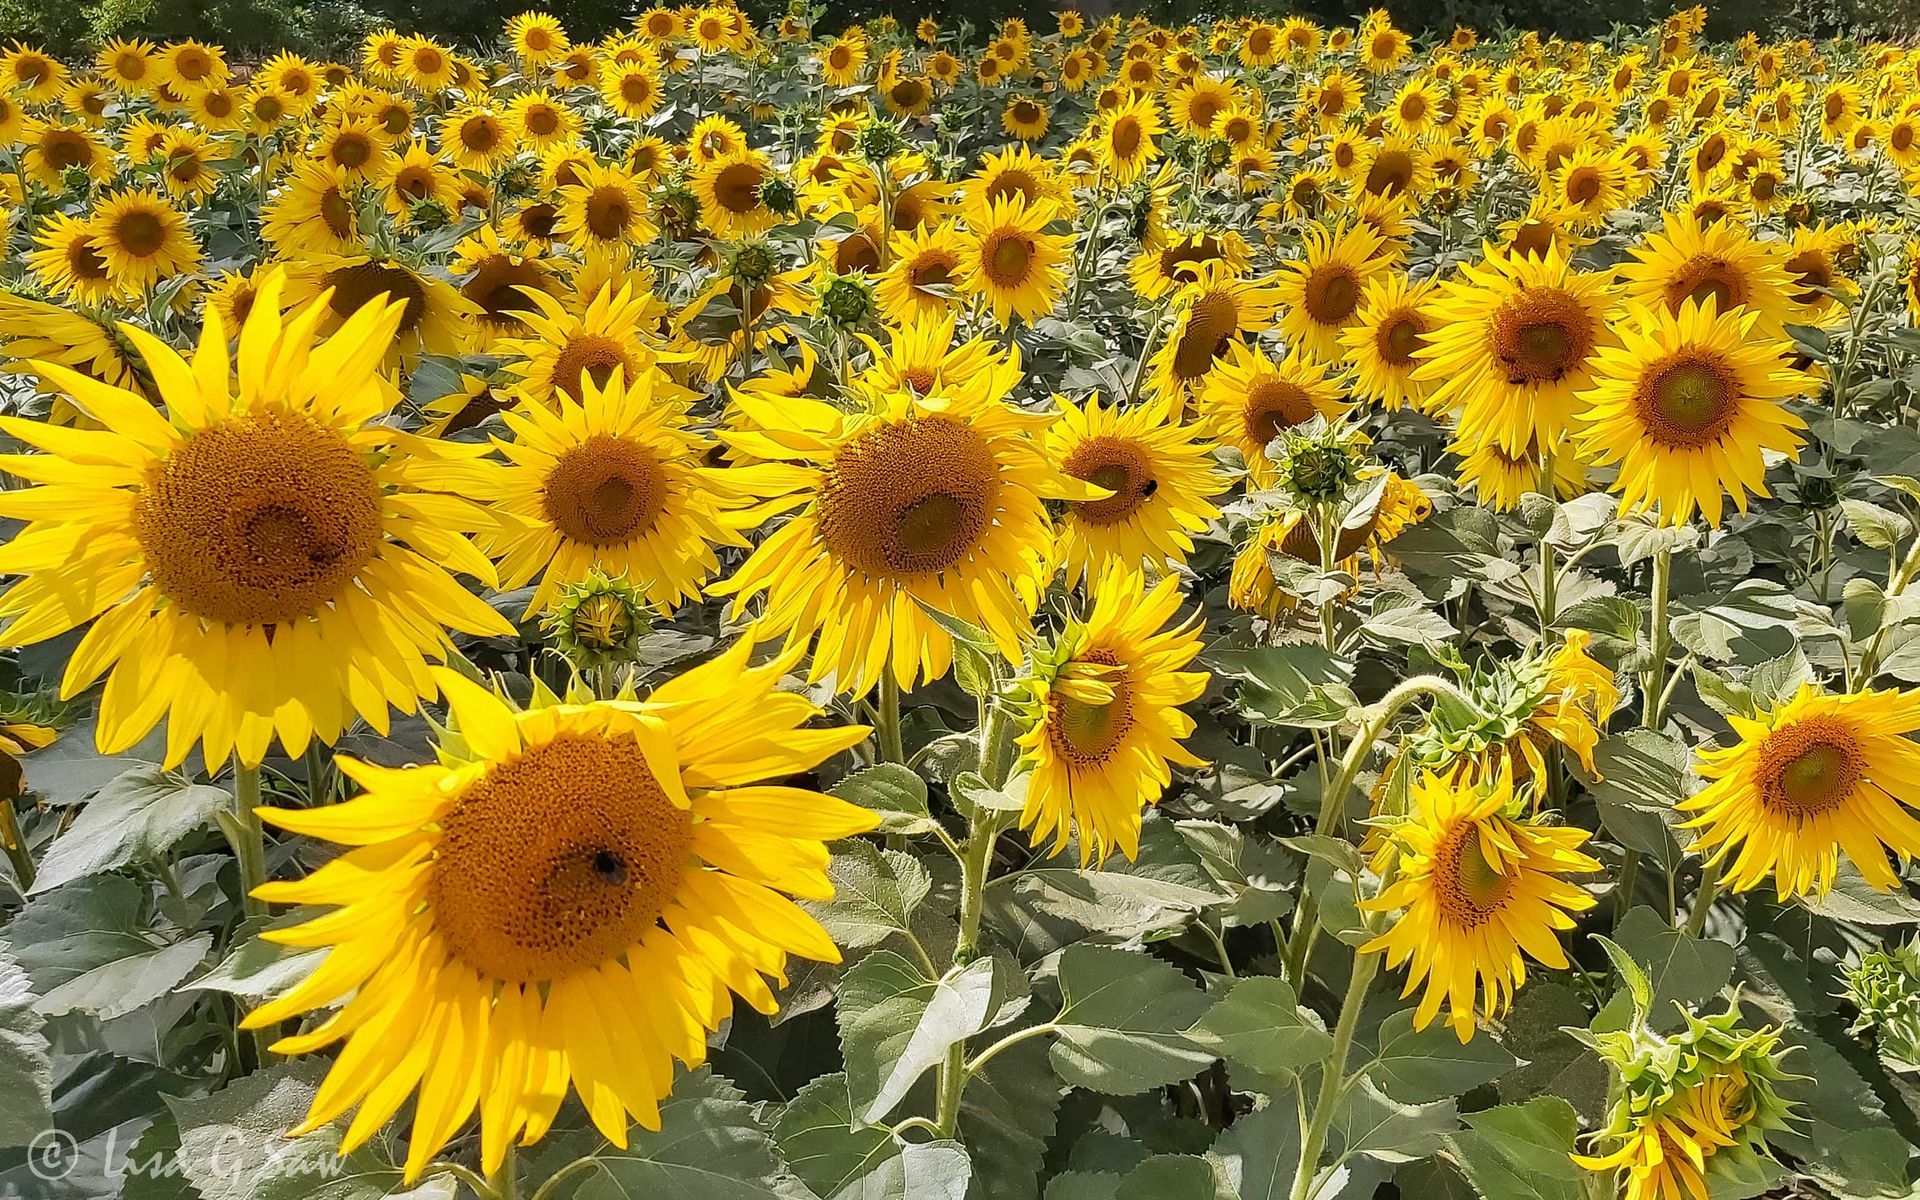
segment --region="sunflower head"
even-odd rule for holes
[[[1367,438],[1357,425],[1314,418],[1301,425],[1280,431],[1272,468],[1273,486],[1305,506],[1324,504],[1345,496],[1361,478],[1367,463],[1365,452]]]

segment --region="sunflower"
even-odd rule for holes
[[[1712,527],[1720,524],[1724,491],[1744,513],[1749,492],[1766,497],[1764,454],[1797,452],[1804,422],[1784,407],[1782,400],[1814,390],[1814,382],[1782,358],[1789,344],[1774,336],[1757,333],[1758,314],[1747,312],[1720,313],[1711,297],[1703,304],[1687,299],[1677,315],[1663,307],[1635,306],[1617,327],[1620,345],[1601,349],[1594,363],[1592,388],[1581,395],[1586,406],[1577,435],[1583,456],[1597,465],[1620,464],[1614,487],[1629,511],[1659,506],[1662,522],[1676,525],[1689,521],[1697,508]]]
[[[1051,200],[1060,212],[1072,211],[1072,181],[1064,177],[1053,163],[1024,146],[1011,146],[983,156],[978,170],[966,186],[970,205],[976,209],[990,201],[1004,197],[1018,195],[1031,207]]]
[[[847,413],[816,400],[733,393],[740,424],[722,436],[735,451],[767,464],[728,471],[719,482],[753,492],[769,512],[797,509],[732,576],[709,591],[734,595],[736,614],[764,592],[758,637],[783,636],[791,649],[819,635],[808,673],[811,681],[831,676],[841,693],[862,694],[888,670],[903,688],[944,676],[952,661],[952,639],[933,611],[983,628],[1006,657],[1018,662],[1045,576],[1052,535],[1043,498],[1094,498],[1084,486],[1056,474],[1032,439],[1040,419],[1004,403],[1004,379],[961,380],[933,397],[902,390],[877,396],[863,412]]]
[[[279,193],[262,207],[262,236],[284,256],[351,253],[359,247],[359,221],[353,184],[342,169],[317,162],[296,163]]]
[[[1008,136],[1027,142],[1037,141],[1044,137],[1049,126],[1049,112],[1044,102],[1034,97],[1016,96],[1007,101],[1001,113],[1001,127]]]
[[[1597,147],[1583,147],[1567,155],[1549,179],[1549,200],[1563,215],[1589,230],[1599,228],[1611,213],[1625,204],[1634,176],[1633,168],[1614,150]]]
[[[1424,309],[1433,285],[1431,279],[1414,282],[1398,271],[1387,271],[1370,278],[1362,292],[1354,322],[1342,330],[1341,339],[1352,374],[1351,388],[1355,396],[1393,410],[1405,405],[1424,409],[1432,385],[1413,378],[1418,361],[1414,353],[1425,344],[1426,335],[1436,324]]]
[[[771,176],[771,168],[764,154],[754,150],[741,150],[695,169],[691,180],[694,192],[701,204],[702,222],[714,235],[727,239],[751,238],[772,227],[778,217],[761,201],[761,188]]]
[[[1393,70],[1409,53],[1412,41],[1407,34],[1383,19],[1370,27],[1362,26],[1359,37],[1359,59],[1362,69],[1372,75],[1383,75]]]
[[[1675,1088],[1656,1112],[1647,1112],[1633,1127],[1611,1135],[1622,1140],[1610,1153],[1596,1156],[1572,1155],[1574,1163],[1586,1169],[1611,1174],[1625,1170],[1621,1200],[1692,1200],[1709,1194],[1722,1162],[1742,1152],[1750,1162],[1761,1134],[1750,1126],[1757,1108],[1749,1094],[1749,1076],[1737,1068],[1706,1073],[1700,1081]],[[1741,1166],[1729,1167],[1728,1179],[1736,1178]]]
[[[89,222],[94,232],[92,248],[106,264],[108,275],[118,290],[131,295],[142,294],[160,282],[197,269],[201,255],[199,245],[187,228],[187,219],[164,195],[144,189],[120,192],[99,202]]]
[[[1794,323],[1822,326],[1845,309],[1843,297],[1851,294],[1854,288],[1837,263],[1838,252],[1845,239],[1843,231],[1823,223],[1816,227],[1795,229],[1785,250],[1781,265],[1789,280]]]
[[[460,181],[451,170],[442,164],[424,141],[411,141],[393,161],[383,180],[385,192],[384,207],[397,221],[410,224],[415,221],[417,213],[437,209],[450,214],[458,211],[460,203]]]
[[[245,764],[259,764],[274,737],[296,758],[313,738],[331,744],[356,712],[384,735],[390,706],[407,712],[435,690],[426,662],[452,650],[443,626],[478,634],[510,635],[513,627],[455,580],[448,567],[494,583],[493,569],[462,534],[487,523],[482,509],[455,495],[422,492],[487,485],[483,466],[381,424],[389,391],[376,374],[402,318],[403,305],[368,306],[318,346],[309,337],[325,312],[318,303],[281,323],[278,277],[263,283],[242,335],[237,397],[231,392],[228,335],[212,309],[191,365],[152,336],[129,326],[168,407],[163,417],[139,394],[106,385],[50,362],[34,366],[105,429],[82,432],[6,417],[0,427],[47,455],[12,456],[5,467],[38,486],[7,494],[5,512],[30,523],[5,551],[4,571],[25,576],[0,599],[10,646],[37,643],[92,620],[69,662],[62,691],[74,696],[107,673],[96,736],[103,753],[125,751],[169,713],[166,765],[179,764],[198,741],[210,767],[236,753]]]
[[[657,60],[650,55],[603,72],[599,81],[599,87],[603,98],[610,108],[620,116],[635,120],[643,120],[657,111],[664,101]]]
[[[1279,301],[1278,290],[1269,284],[1235,275],[1222,260],[1199,264],[1192,279],[1174,295],[1165,342],[1148,363],[1152,394],[1159,396],[1184,396],[1202,387],[1210,372],[1248,336],[1268,328]]]
[[[425,36],[411,36],[403,39],[396,75],[401,81],[419,92],[435,95],[457,86],[461,71],[457,56],[445,47]]]
[[[673,9],[657,6],[647,9],[636,22],[636,27],[644,37],[655,43],[665,43],[683,36],[685,31],[682,15]]]
[[[16,41],[10,49],[0,53],[0,90],[14,91],[23,102],[34,104],[50,101],[58,96],[67,79],[67,69],[54,56]]]
[[[1226,357],[1207,378],[1197,400],[1200,417],[1220,443],[1238,450],[1256,486],[1264,486],[1272,479],[1266,447],[1285,430],[1319,416],[1334,420],[1347,410],[1338,378],[1329,378],[1327,363],[1294,350],[1276,362],[1254,347],[1236,340]]]
[[[261,811],[275,827],[350,847],[304,880],[264,884],[255,894],[273,903],[337,905],[330,913],[271,934],[279,943],[328,947],[322,965],[285,994],[251,1012],[242,1024],[256,1030],[346,1000],[337,1015],[273,1044],[278,1053],[309,1053],[344,1039],[346,1045],[297,1134],[321,1127],[359,1105],[342,1148],[361,1145],[419,1089],[405,1174],[410,1183],[477,1109],[482,1168],[497,1173],[514,1143],[531,1144],[549,1129],[570,1083],[598,1131],[617,1146],[628,1144],[630,1119],[654,1130],[678,1060],[692,1067],[705,1061],[707,1036],[730,1015],[733,994],[769,1015],[778,1005],[765,977],[783,979],[788,954],[838,962],[839,951],[817,923],[781,892],[813,901],[832,897],[825,842],[872,830],[874,814],[825,794],[764,782],[806,772],[867,736],[865,727],[804,728],[817,711],[804,698],[776,690],[784,662],[749,668],[745,642],[637,700],[539,697],[523,712],[451,670],[432,676],[448,695],[451,728],[430,765],[393,769],[341,757],[339,768],[366,792],[338,806]]]
[[[909,325],[919,318],[943,316],[954,303],[961,277],[965,251],[964,236],[950,224],[930,224],[893,235],[891,264],[876,283],[876,293],[887,320],[896,325]]]
[[[1723,314],[1740,308],[1758,315],[1757,330],[1777,334],[1791,314],[1790,284],[1774,245],[1754,239],[1746,228],[1723,222],[1705,226],[1687,214],[1667,213],[1663,230],[1651,233],[1630,251],[1633,259],[1618,266],[1627,301],[1646,306],[1663,306],[1676,315],[1688,299],[1702,304],[1711,298]]]
[[[514,440],[497,443],[510,462],[499,492],[501,509],[518,520],[489,542],[489,553],[500,560],[502,588],[514,588],[538,578],[527,612],[543,611],[564,587],[597,571],[628,580],[658,611],[671,612],[680,602],[699,599],[702,584],[720,568],[714,546],[746,546],[702,462],[711,442],[687,428],[678,407],[655,396],[656,369],[629,381],[616,372],[602,389],[586,377],[580,401],[556,391],[553,406],[527,405],[502,415]]]
[[[641,329],[650,327],[657,316],[655,300],[649,292],[608,286],[598,290],[580,315],[575,315],[557,298],[540,291],[524,293],[529,303],[520,314],[531,331],[527,338],[500,340],[493,349],[498,356],[522,359],[508,368],[522,380],[517,390],[530,403],[552,407],[558,391],[578,401],[583,400],[582,374],[603,388],[616,373],[636,381],[654,366],[658,356],[641,341]]]
[[[1594,907],[1595,898],[1563,877],[1599,871],[1602,865],[1580,849],[1591,836],[1583,829],[1521,818],[1525,798],[1515,796],[1511,773],[1504,769],[1475,783],[1422,771],[1411,790],[1412,811],[1388,833],[1398,853],[1399,876],[1375,898],[1361,902],[1362,911],[1400,913],[1390,929],[1359,948],[1361,953],[1383,951],[1389,968],[1410,963],[1403,998],[1426,986],[1414,1015],[1414,1027],[1424,1029],[1447,1003],[1448,1023],[1463,1044],[1474,1036],[1476,1005],[1489,1019],[1503,1015],[1526,975],[1526,957],[1555,970],[1570,966],[1555,933],[1575,927],[1571,914]]]
[[[158,58],[154,43],[145,39],[129,39],[113,38],[103,43],[94,60],[95,68],[104,79],[117,90],[129,95],[144,95],[150,93],[158,77]]]
[[[849,87],[857,83],[868,56],[868,46],[863,36],[842,36],[818,51],[816,57],[826,83],[835,88]]]
[[[392,155],[384,133],[366,119],[346,118],[322,129],[315,139],[310,154],[319,162],[339,168],[355,183],[380,179],[390,171]]]
[[[1201,650],[1202,629],[1198,613],[1169,628],[1181,604],[1180,580],[1168,576],[1148,591],[1137,569],[1110,562],[1091,589],[1092,607],[1084,622],[1073,622],[1035,668],[1018,737],[1022,768],[1031,772],[1020,823],[1037,841],[1050,835],[1055,855],[1077,834],[1081,866],[1098,863],[1117,850],[1130,860],[1137,857],[1143,807],[1156,803],[1171,780],[1171,766],[1197,767],[1205,764],[1181,744],[1195,729],[1195,721],[1178,707],[1198,699],[1207,687],[1208,673],[1183,670]]]
[[[179,95],[188,96],[205,89],[224,85],[230,77],[230,69],[220,49],[195,40],[189,39],[165,44],[158,50],[160,79]]]
[[[530,11],[516,15],[508,21],[505,30],[508,43],[516,55],[535,72],[565,57],[571,46],[569,37],[559,21],[546,12]]]
[[[1029,323],[1051,312],[1065,288],[1065,268],[1072,243],[1072,235],[1047,233],[1046,228],[1055,213],[1050,200],[1031,205],[1018,194],[977,202],[970,215],[970,228],[961,238],[961,286],[969,295],[978,298],[1004,327],[1013,317]]]
[[[163,134],[151,160],[160,163],[160,180],[172,197],[199,202],[212,195],[219,187],[221,176],[215,165],[219,159],[218,144],[204,132],[191,128],[172,128]]]
[[[1128,272],[1135,291],[1143,300],[1157,300],[1194,279],[1202,263],[1223,261],[1234,274],[1246,271],[1250,255],[1246,240],[1237,231],[1201,229],[1176,234],[1156,248],[1145,248],[1130,261]]]
[[[650,241],[659,231],[648,215],[649,205],[646,193],[635,178],[622,167],[611,165],[594,165],[583,172],[580,183],[557,189],[559,212],[554,234],[581,252],[604,250]]]
[[[113,171],[112,154],[85,125],[68,125],[53,121],[30,121],[24,131],[25,151],[22,158],[28,177],[56,195],[66,194],[68,173],[76,171],[95,181],[106,179]]]
[[[460,169],[489,175],[496,166],[512,156],[515,148],[509,128],[499,115],[483,105],[469,104],[456,109],[439,122],[440,153]]]
[[[1116,406],[1103,407],[1095,396],[1083,409],[1059,397],[1057,418],[1048,429],[1045,446],[1049,457],[1066,474],[1111,493],[1101,498],[1069,503],[1060,523],[1058,553],[1069,585],[1101,574],[1110,562],[1164,573],[1169,564],[1184,564],[1193,547],[1193,540],[1220,512],[1207,499],[1225,490],[1227,481],[1214,470],[1208,445],[1196,427],[1183,424],[1163,401],[1122,410]]]
[[[108,272],[106,261],[93,246],[95,231],[90,223],[67,214],[53,213],[42,223],[35,239],[36,248],[25,256],[27,265],[43,288],[54,295],[82,305],[98,305],[114,296],[120,289]]]
[[[1712,782],[1701,792],[1677,806],[1691,817],[1682,826],[1699,831],[1691,850],[1722,866],[1722,882],[1733,891],[1748,891],[1771,875],[1780,897],[1825,895],[1832,887],[1842,852],[1874,888],[1898,889],[1901,879],[1886,858],[1890,851],[1903,866],[1920,851],[1920,824],[1909,811],[1920,798],[1920,748],[1907,736],[1920,727],[1920,692],[1887,690],[1827,695],[1807,683],[1792,698],[1752,719],[1728,716],[1739,743],[1727,749],[1698,751],[1698,773]]]
[[[1287,262],[1276,275],[1274,290],[1280,308],[1279,327],[1290,345],[1318,358],[1333,361],[1340,359],[1342,335],[1358,321],[1362,297],[1369,282],[1389,266],[1380,253],[1384,239],[1373,229],[1364,225],[1327,227],[1314,222],[1301,233],[1304,258]]]
[[[924,397],[962,386],[985,386],[1004,395],[1017,387],[1023,378],[1018,351],[1011,347],[1003,349],[986,336],[976,336],[956,346],[957,315],[951,313],[923,316],[892,330],[885,346],[866,334],[861,335],[872,353],[872,365],[855,377],[858,386],[870,392],[883,393],[905,390]]]
[[[49,361],[110,385],[144,395],[146,389],[133,365],[127,335],[109,318],[0,292],[0,362],[7,363],[7,374],[35,374],[35,361]],[[65,399],[55,399],[55,415],[60,423],[70,423],[79,412]],[[42,375],[40,393],[55,394],[63,390]]]
[[[1150,94],[1136,94],[1102,115],[1097,124],[1095,140],[1102,169],[1118,184],[1130,183],[1142,175],[1150,163],[1163,153],[1154,140],[1162,131],[1162,122],[1157,103]]]
[[[1495,442],[1468,443],[1457,442],[1449,449],[1461,457],[1455,475],[1461,484],[1472,488],[1478,504],[1502,512],[1515,511],[1524,495],[1541,492],[1546,461],[1535,444],[1530,444],[1517,454],[1511,454]],[[1562,500],[1587,491],[1586,467],[1575,457],[1571,443],[1563,442],[1552,458],[1554,494]]]
[[[1210,134],[1217,116],[1233,107],[1239,98],[1237,90],[1231,83],[1205,75],[1199,75],[1178,84],[1167,96],[1168,113],[1176,129],[1185,134],[1204,137]]]
[[[479,349],[485,350],[498,337],[522,337],[529,331],[521,316],[534,302],[526,295],[531,290],[553,295],[560,287],[548,262],[537,252],[507,244],[495,226],[483,225],[454,246],[450,271],[466,280],[460,286],[461,295],[475,307],[474,320]]]
[[[1541,256],[1494,251],[1481,264],[1463,266],[1458,278],[1442,281],[1428,309],[1437,324],[1414,356],[1422,361],[1413,378],[1434,387],[1429,403],[1435,411],[1461,408],[1460,432],[1469,442],[1493,441],[1512,454],[1530,443],[1552,444],[1568,430],[1575,405],[1574,396],[1591,381],[1592,354],[1607,335],[1608,286],[1605,276],[1576,272],[1560,249],[1550,248]]]
[[[704,117],[695,122],[687,137],[686,150],[689,161],[696,166],[708,164],[748,148],[746,135],[739,125],[725,117],[716,114]]]
[[[403,310],[389,347],[388,368],[413,364],[421,354],[450,355],[458,352],[476,308],[445,280],[395,259],[366,254],[310,256],[288,267],[286,285],[287,304],[292,307],[324,294],[326,302],[319,310],[319,330],[323,336],[339,328],[363,306],[383,295],[391,302],[403,302]]]

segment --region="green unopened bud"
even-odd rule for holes
[[[1920,940],[1891,948],[1876,948],[1863,954],[1858,964],[1846,971],[1845,997],[1859,1012],[1848,1032],[1858,1035],[1872,1032],[1884,1059],[1897,1069],[1920,1071]]]
[[[860,153],[870,161],[883,164],[897,155],[907,146],[905,138],[893,123],[876,119],[865,125],[858,135],[857,143]]]
[[[770,174],[762,182],[759,189],[759,197],[762,204],[770,210],[782,216],[791,216],[797,211],[798,193],[791,180],[782,175]]]
[[[625,579],[610,577],[596,571],[576,583],[567,585],[544,617],[545,628],[553,648],[581,672],[636,662],[639,642],[651,629],[651,614],[641,593]]]
[[[745,287],[757,289],[771,279],[778,271],[779,259],[772,246],[766,242],[757,240],[738,244],[730,249],[727,256],[727,273]]]
[[[870,321],[876,306],[875,294],[872,284],[862,276],[850,275],[846,276],[831,276],[819,293],[819,313],[825,320],[840,329],[851,329]]]

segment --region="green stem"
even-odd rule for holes
[[[597,1167],[600,1160],[595,1156],[590,1155],[572,1160],[557,1170],[534,1191],[531,1200],[547,1200],[556,1195],[559,1184],[579,1172]]]
[[[499,1168],[489,1180],[495,1200],[519,1200],[519,1191],[517,1173],[517,1148],[510,1142],[506,1147],[504,1157]]]
[[[1291,1193],[1291,1200],[1310,1200],[1316,1189],[1318,1165],[1339,1097],[1346,1083],[1345,1067],[1354,1039],[1365,995],[1379,967],[1379,955],[1359,954],[1354,961],[1347,991],[1343,999],[1330,1050],[1322,1068],[1319,1092],[1302,1142],[1299,1166]]]
[[[1454,684],[1440,676],[1428,675],[1405,679],[1368,710],[1368,715],[1343,758],[1340,770],[1324,793],[1314,832],[1330,836],[1337,826],[1349,790],[1369,752],[1390,723],[1404,707],[1421,695],[1446,696],[1471,709],[1472,701]],[[1305,984],[1304,973],[1318,929],[1319,907],[1317,895],[1306,893],[1300,903],[1286,960],[1284,978],[1299,992]]]
[[[264,916],[269,912],[265,903],[252,894],[266,879],[264,834],[257,811],[261,801],[261,779],[258,765],[239,764],[235,772],[235,832],[233,846],[239,870],[242,908],[248,917]]]
[[[1668,625],[1668,609],[1671,580],[1671,552],[1668,548],[1656,551],[1653,559],[1651,597],[1651,639],[1652,660],[1643,680],[1643,723],[1645,728],[1656,731],[1661,727],[1664,714],[1665,678],[1671,646]]]
[[[1713,861],[1705,861],[1702,868],[1702,880],[1687,922],[1686,932],[1691,937],[1699,937],[1703,932],[1707,918],[1720,889],[1720,871]]]
[[[890,667],[882,671],[876,706],[876,741],[881,761],[902,764],[906,762],[901,724],[901,694],[897,679]]]

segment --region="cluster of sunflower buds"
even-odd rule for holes
[[[1845,999],[1859,1011],[1848,1032],[1858,1035],[1873,1033],[1883,1060],[1900,1071],[1920,1071],[1920,939],[1896,946],[1868,949],[1847,972],[1844,985]]]

